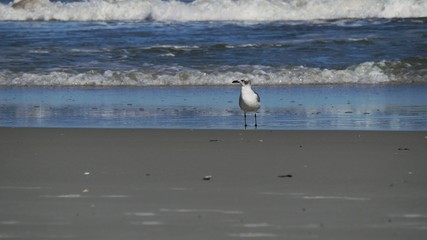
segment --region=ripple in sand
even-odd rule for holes
[[[164,223],[159,221],[133,221],[135,222],[131,222],[130,224],[135,225],[153,226],[157,226],[164,225]]]
[[[130,216],[145,217],[149,217],[156,216],[156,214],[152,212],[128,212],[126,213],[125,214],[125,215]]]
[[[250,232],[246,233],[232,233],[228,235],[231,237],[248,238],[262,238],[273,237],[277,237],[277,235],[272,233],[267,233],[253,232]]]
[[[86,198],[128,198],[131,196],[127,195],[113,195],[115,194],[109,195],[98,195],[100,196],[94,195],[90,195],[72,194],[62,194],[58,195],[44,195],[41,197],[50,198],[65,198],[69,199]]]
[[[159,211],[164,212],[183,213],[211,213],[228,214],[243,214],[243,212],[241,211],[235,210],[231,210],[213,209],[169,209],[161,208],[163,209],[159,209]]]
[[[367,201],[371,199],[367,198],[359,197],[339,196],[303,196],[302,199],[315,200],[340,200],[357,201]]]
[[[299,198],[307,200],[337,200],[356,201],[367,201],[371,200],[371,199],[363,197],[343,196],[339,196],[333,195],[329,196],[319,195],[308,195],[305,193],[292,193],[272,192],[260,192],[259,194],[265,195],[280,196],[287,196],[293,198]]]
[[[0,186],[0,189],[11,190],[35,190],[50,189],[47,187],[31,186]]]
[[[272,226],[267,223],[247,223],[242,225],[244,226],[242,227],[249,228],[258,228],[268,227]]]

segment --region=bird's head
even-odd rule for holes
[[[235,80],[231,83],[239,83],[243,86],[251,86],[251,82],[250,80],[242,79],[240,80]]]

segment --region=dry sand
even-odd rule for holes
[[[61,129],[25,129],[0,128],[0,239],[14,238],[23,239],[225,239],[427,239],[427,132],[268,131],[169,130]]]

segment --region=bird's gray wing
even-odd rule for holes
[[[253,92],[255,93],[257,97],[257,101],[260,102],[260,97],[258,93],[257,92]]]

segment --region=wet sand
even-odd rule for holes
[[[58,129],[0,128],[0,239],[230,239],[427,239],[427,132],[300,131],[178,130],[88,129]]]

